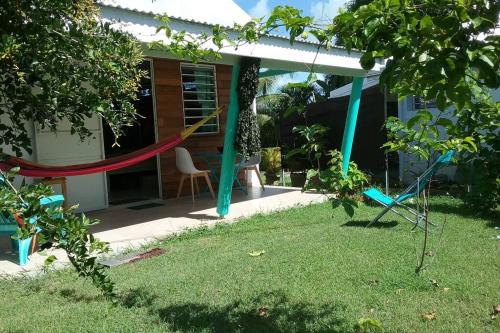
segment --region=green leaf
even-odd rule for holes
[[[49,255],[49,257],[48,255],[44,262],[44,267],[47,268],[53,264],[57,259],[57,257],[53,255]]]
[[[494,64],[490,58],[488,56],[484,54],[483,54],[478,58],[481,60],[486,64],[493,69],[495,65]]]
[[[420,21],[420,25],[421,29],[425,29],[432,28],[434,24],[432,19],[429,15],[425,15]]]
[[[409,119],[407,123],[407,127],[408,129],[412,129],[420,120],[421,118],[420,114],[417,114],[417,115]]]
[[[363,69],[368,70],[373,68],[375,64],[375,60],[373,56],[372,52],[365,52],[361,57],[360,59],[360,63]]]
[[[351,218],[354,216],[354,208],[351,202],[347,201],[343,201],[342,204],[342,206],[347,215]]]
[[[449,128],[453,126],[453,122],[450,119],[446,118],[440,118],[436,121],[436,125],[442,126],[446,128]]]
[[[335,209],[341,206],[342,202],[341,200],[335,198],[331,200],[332,208],[333,209]]]
[[[483,22],[485,20],[481,17],[476,17],[471,20],[474,28],[478,28]]]
[[[465,139],[464,137],[464,142],[468,143],[472,148],[475,151],[477,151],[477,145],[475,143],[473,138],[471,137],[466,137]]]

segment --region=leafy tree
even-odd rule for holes
[[[277,88],[278,80],[278,76],[270,76],[266,77],[263,77],[259,78],[257,97],[266,96],[272,94],[273,91]]]
[[[256,98],[257,110],[257,120],[259,125],[262,147],[276,147],[280,146],[280,127],[279,123],[280,119],[280,110],[282,110],[283,96],[278,93],[259,96]]]
[[[279,92],[280,89],[279,84],[279,76],[270,76],[266,77],[260,77],[258,87],[256,99],[257,119],[259,125],[262,147],[280,147],[280,128],[279,124],[280,114],[280,104],[282,101],[282,96]]]
[[[404,0],[384,1],[376,0],[353,13],[347,12],[335,18],[334,23],[341,35],[350,36],[345,44],[348,49],[359,48],[365,50],[360,62],[365,69],[372,68],[377,58],[390,59],[381,76],[381,83],[389,88],[389,92],[402,96],[420,96],[428,101],[436,100],[438,109],[443,110],[453,106],[464,130],[455,134],[474,134],[480,143],[485,137],[479,134],[477,126],[484,127],[489,122],[482,119],[494,120],[498,113],[498,106],[493,103],[488,88],[497,88],[500,84],[499,63],[500,37],[491,34],[497,25],[500,6],[497,2],[439,0],[409,1]],[[474,114],[479,119],[472,124],[469,118]]]
[[[307,82],[303,82],[289,83],[282,88],[281,92],[286,99],[284,117],[287,117],[295,113],[304,117],[307,126],[307,121],[306,106],[311,103],[323,100],[323,97],[321,93],[321,89],[315,83],[315,77],[313,77]]]
[[[322,91],[314,77],[307,82],[292,82],[278,88],[274,87],[277,91],[271,94],[257,96],[257,112],[260,116],[261,121],[268,131],[262,136],[265,138],[272,136],[274,141],[279,145],[279,124],[281,117],[287,117],[294,113],[302,116],[307,124],[306,105],[315,101],[323,99]],[[269,83],[266,79],[265,84]]]
[[[326,74],[323,80],[319,79],[313,83],[318,86],[321,90],[321,94],[323,98],[327,99],[330,97],[330,93],[336,89],[341,87],[352,82],[352,77],[349,77],[331,74]]]
[[[140,77],[145,74],[137,67],[143,58],[140,46],[132,37],[111,29],[109,25],[99,22],[97,5],[91,0],[53,0],[49,1],[31,0],[5,0],[0,3],[0,145],[10,146],[17,155],[21,155],[23,150],[32,152],[26,124],[33,121],[45,128],[56,130],[58,123],[63,120],[69,121],[72,134],[78,134],[82,140],[90,136],[91,132],[85,126],[85,120],[96,115],[101,116],[118,139],[123,126],[131,125],[137,116],[132,102],[136,97]],[[108,276],[105,267],[96,260],[98,256],[108,251],[107,245],[94,238],[88,229],[97,222],[82,215],[74,215],[73,210],[47,209],[39,204],[40,198],[53,194],[50,188],[42,185],[24,185],[17,189],[12,186],[10,181],[15,173],[13,169],[10,173],[0,173],[8,185],[0,188],[0,214],[17,217],[19,225],[16,238],[25,239],[40,231],[41,243],[50,243],[66,251],[69,259],[80,276],[88,278],[108,296],[114,297],[114,285]],[[48,256],[47,263],[56,259]]]
[[[321,169],[321,160],[325,153],[326,140],[325,138],[329,131],[329,128],[319,124],[313,124],[309,126],[295,126],[292,131],[300,136],[303,142],[299,147],[291,150],[287,153],[286,158],[291,160],[296,155],[300,155],[305,156],[313,168],[319,172]]]
[[[0,119],[0,144],[10,146],[19,156],[23,150],[31,152],[26,122],[35,121],[43,128],[54,130],[61,120],[67,119],[71,125],[71,132],[78,135],[83,139],[89,137],[91,133],[85,126],[85,120],[95,115],[101,116],[118,137],[123,126],[131,125],[135,118],[135,110],[132,103],[136,96],[140,77],[144,74],[137,68],[142,59],[142,53],[138,42],[129,36],[111,29],[108,24],[99,22],[97,5],[91,0],[53,0],[49,1],[29,0],[24,1],[12,0],[5,0],[0,3]]]
[[[488,208],[495,208],[499,197],[499,181],[498,170],[493,169],[500,159],[499,155],[498,126],[500,122],[500,106],[492,100],[491,90],[500,87],[499,57],[500,53],[500,37],[492,32],[498,25],[500,3],[493,1],[463,1],[441,0],[408,1],[404,0],[384,1],[376,0],[366,6],[361,7],[355,12],[347,12],[335,18],[334,23],[338,28],[339,34],[345,37],[345,45],[348,49],[359,48],[365,51],[361,60],[363,67],[371,68],[377,58],[390,59],[381,76],[381,84],[386,86],[391,93],[401,96],[420,96],[427,101],[435,100],[440,112],[451,109],[456,120],[451,121],[422,109],[406,125],[396,119],[389,119],[388,128],[400,127],[401,131],[392,131],[392,137],[386,146],[389,151],[397,150],[410,151],[427,160],[431,151],[442,152],[449,149],[463,150],[461,162],[467,165],[475,164],[474,158],[489,156],[488,171],[481,173],[489,178],[476,181],[472,197],[479,196],[474,202],[489,201]],[[444,140],[438,134],[439,129],[447,133]]]
[[[374,0],[349,0],[344,6],[346,12],[354,12],[359,9],[359,8],[372,2]],[[344,44],[342,37],[343,36],[337,35],[335,40],[335,44],[339,46],[343,46]]]

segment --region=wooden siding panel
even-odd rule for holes
[[[158,131],[159,140],[167,138],[180,132],[184,129],[181,82],[180,61],[154,58],[154,72],[156,107]],[[224,111],[219,118],[219,133],[215,134],[209,134],[193,135],[180,145],[192,152],[209,151],[217,151],[217,147],[223,145],[227,106],[229,102],[229,91],[232,67],[225,65],[216,65],[217,94],[219,106],[224,107]],[[175,152],[172,150],[160,154],[161,177],[163,193],[164,198],[175,197],[180,178],[180,174],[177,170],[175,164]],[[183,195],[190,195],[190,187],[185,181]],[[202,162],[195,159],[195,165],[201,169],[205,168]],[[203,182],[200,178],[200,187],[203,187]]]

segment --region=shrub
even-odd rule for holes
[[[334,207],[342,206],[346,212],[351,218],[354,214],[354,207],[357,207],[360,200],[362,191],[368,183],[368,178],[363,171],[360,170],[355,162],[349,162],[349,168],[346,175],[343,169],[343,158],[342,153],[336,150],[329,151],[330,160],[327,169],[320,171],[312,169],[308,171],[306,183],[303,190],[314,189],[326,193],[331,193],[335,195],[330,198]]]
[[[279,147],[274,147],[270,148],[266,148],[262,150],[262,169],[268,173],[275,174],[277,174],[281,169],[281,151]]]

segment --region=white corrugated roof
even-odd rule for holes
[[[223,57],[218,63],[234,64],[241,57],[250,57],[261,58],[261,67],[282,70],[304,72],[309,72],[314,63],[315,73],[331,73],[349,76],[365,76],[369,72],[362,69],[359,62],[360,54],[356,52],[348,53],[344,48],[318,49],[317,45],[308,42],[296,41],[292,46],[287,38],[272,36],[268,36],[260,39],[258,43],[240,45],[237,49],[230,45],[220,50]],[[130,34],[146,45],[157,40],[167,44],[171,42],[164,32],[156,32],[160,23],[155,17],[164,7],[152,7],[156,2],[166,3],[171,1],[163,0],[158,0],[153,3],[149,0],[134,1],[130,0],[101,0],[100,17],[105,22],[110,22],[113,28],[117,29]],[[174,32],[184,31],[192,36],[211,35],[212,29],[211,22],[215,20],[222,22],[221,15],[225,17],[226,22],[237,19],[237,16],[232,16],[230,8],[235,8],[228,5],[228,10],[207,11],[206,16],[195,19],[191,17],[176,17],[169,13],[166,14],[171,17],[170,26]],[[219,3],[235,3],[231,1],[219,0],[182,0],[186,5],[195,3],[205,7],[209,2],[214,9]],[[164,51],[146,50],[146,55],[160,57],[173,57]],[[382,64],[377,62],[375,66],[370,72],[379,72]],[[206,48],[215,48],[210,43]],[[236,33],[232,33],[232,38],[236,38]],[[239,19],[244,19],[242,14]],[[210,18],[211,14],[215,18]]]
[[[233,23],[244,24],[251,20],[250,16],[231,0],[98,0],[99,3],[106,6],[131,10],[143,13],[157,15],[166,15],[170,17],[207,24],[219,24],[225,26],[233,26]]]
[[[347,96],[351,95],[352,83],[350,83],[334,90],[330,92],[330,98],[335,98]],[[363,90],[370,88],[379,84],[379,80],[380,76],[378,75],[374,75],[376,76],[370,76],[366,78],[365,79],[363,83]]]

